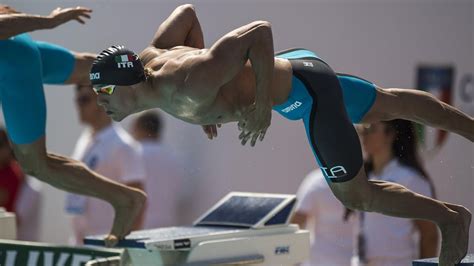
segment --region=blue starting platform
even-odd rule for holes
[[[418,260],[413,261],[413,262],[412,266],[431,266],[438,265],[438,258],[432,258],[428,259]],[[461,263],[455,265],[464,266],[474,266],[474,254],[469,254],[461,261]]]

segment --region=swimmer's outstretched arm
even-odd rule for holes
[[[201,49],[204,48],[204,40],[202,30],[193,5],[189,4],[185,4],[176,8],[171,14],[159,27],[155,34],[151,44],[153,46],[160,49],[169,49],[176,46],[187,46]]]
[[[189,64],[188,72],[183,93],[191,97],[202,101],[211,105],[215,99],[221,87],[235,77],[249,60],[255,73],[256,83],[256,94],[255,105],[249,111],[242,115],[242,119],[239,123],[239,127],[242,131],[241,138],[244,145],[250,138],[252,147],[258,138],[262,141],[266,130],[270,126],[271,114],[271,108],[270,87],[273,76],[274,58],[273,40],[271,26],[269,22],[263,21],[256,21],[228,33],[219,40],[206,52],[198,56],[191,58],[185,63]],[[208,74],[213,72],[213,76]]]
[[[42,16],[22,13],[16,13],[16,11],[12,11],[12,13],[0,14],[0,40],[9,38],[20,34],[43,29],[51,29],[72,20],[75,20],[82,24],[86,23],[83,19],[90,18],[91,9],[80,7],[74,8],[65,8],[67,9],[58,8],[52,11],[50,15],[46,16]]]

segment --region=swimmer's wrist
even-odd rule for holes
[[[262,109],[260,110],[271,108],[272,104],[270,100],[268,99],[256,99],[256,101],[254,103],[255,108],[258,109]]]
[[[54,16],[50,15],[48,16],[44,16],[42,22],[45,28],[51,29],[54,28],[60,24]]]
[[[54,22],[55,22],[53,17],[51,16],[37,16],[36,15],[39,28],[44,29],[51,29],[57,26]]]
[[[271,105],[271,99],[270,94],[268,89],[263,89],[263,88],[258,91],[257,92],[255,100],[255,103],[257,106],[262,105]]]

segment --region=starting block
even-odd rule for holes
[[[433,266],[438,265],[439,260],[437,259],[439,258],[432,258],[428,259],[418,260],[413,261],[413,262],[412,266]],[[458,264],[455,265],[462,266],[474,266],[474,254],[469,254]]]
[[[288,224],[295,207],[296,199],[295,195],[268,194],[233,192],[226,196],[196,220],[192,226],[162,228],[132,232],[129,236],[119,242],[117,247],[126,249],[129,259],[128,265],[229,265],[233,264],[248,265],[292,265],[303,262],[309,255],[309,232],[305,230],[300,230],[297,225]],[[83,241],[87,245],[94,245],[103,246],[105,235],[88,237]]]

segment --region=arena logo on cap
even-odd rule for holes
[[[135,57],[132,55],[127,54],[123,55],[117,56],[115,58],[118,68],[133,68],[134,66],[133,62],[131,62],[135,60]]]

